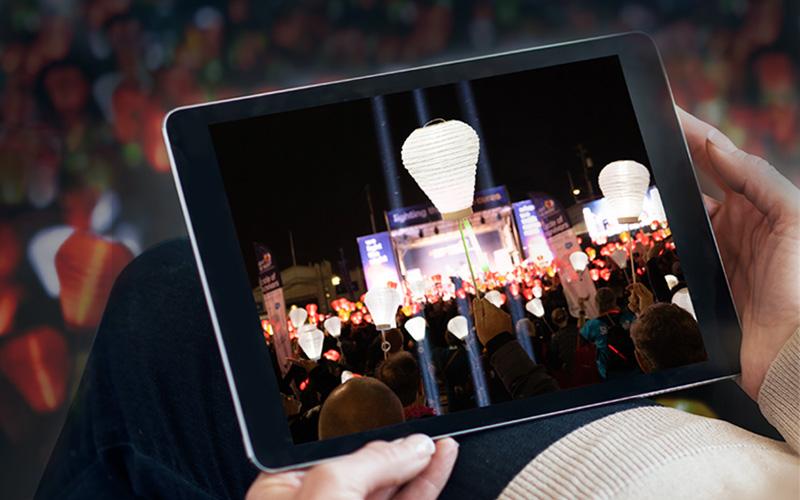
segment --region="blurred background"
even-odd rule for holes
[[[800,180],[798,73],[800,69],[800,3],[788,0],[739,0],[582,1],[464,0],[413,2],[403,0],[255,1],[5,0],[0,3],[0,497],[11,499],[30,497],[57,436],[79,378],[114,277],[134,256],[159,242],[186,234],[160,130],[165,112],[176,106],[497,51],[629,30],[651,33],[660,49],[677,103],[718,126],[743,148],[766,157],[797,184]]]

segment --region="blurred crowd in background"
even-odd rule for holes
[[[29,494],[48,456],[79,378],[113,280],[122,268],[142,250],[185,232],[161,134],[161,121],[168,110],[177,106],[437,61],[621,31],[640,30],[651,33],[660,49],[677,104],[718,126],[745,149],[768,158],[796,184],[800,182],[799,91],[800,5],[789,0],[631,1],[498,1],[308,0],[294,2],[110,0],[8,0],[0,3],[0,465],[0,496],[19,499]]]

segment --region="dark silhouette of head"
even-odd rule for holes
[[[646,309],[633,324],[631,328],[631,335],[635,348],[635,355],[640,366],[645,373],[650,373],[660,370],[705,361],[707,357],[699,327],[693,316],[688,312],[676,305],[665,303],[655,303]]]
[[[563,308],[559,307],[554,310],[551,314],[551,318],[554,324],[559,328],[563,328],[567,325],[568,321],[568,317],[567,313]]]
[[[365,431],[403,422],[404,420],[403,405],[393,391],[384,383],[374,378],[368,377],[353,378],[337,387],[324,402],[320,411],[318,432],[321,440]]]
[[[596,293],[595,300],[598,307],[600,314],[605,313],[617,307],[616,302],[616,296],[613,290],[607,287],[603,287],[598,289]]]
[[[398,397],[404,407],[411,405],[416,401],[419,391],[421,376],[419,365],[413,355],[405,350],[391,355],[379,365],[376,371],[376,377],[387,385]]]

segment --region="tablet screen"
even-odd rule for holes
[[[211,125],[211,134],[253,296],[282,398],[288,426],[296,444],[359,432],[414,419],[423,419],[701,362],[707,357],[665,210],[637,121],[624,76],[617,56],[596,59],[300,109]]]

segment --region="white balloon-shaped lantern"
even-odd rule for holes
[[[598,179],[598,183],[610,209],[620,224],[634,224],[638,222],[643,208],[643,203],[650,181],[650,173],[644,165],[631,160],[620,160],[609,163],[601,170]]]
[[[688,288],[680,288],[672,297],[671,302],[676,305],[680,307],[688,312],[696,319],[695,310],[692,303]]]
[[[426,330],[426,322],[424,318],[420,316],[415,317],[411,318],[405,322],[404,326],[406,330],[416,342],[421,342],[425,338]]]
[[[677,285],[679,281],[677,277],[671,274],[666,274],[664,277],[668,287],[670,291],[671,290]]]
[[[527,302],[525,307],[527,311],[535,316],[540,318],[544,316],[545,312],[543,304],[540,298],[534,298]]]
[[[575,271],[580,273],[584,271],[588,265],[589,259],[588,255],[581,251],[577,251],[570,254],[569,259],[570,263]]]
[[[343,370],[340,377],[341,383],[343,384],[355,377],[354,376],[353,372],[349,370]]]
[[[611,254],[611,258],[619,268],[623,269],[627,267],[627,263],[628,255],[626,251],[621,249],[617,249]]]
[[[537,298],[541,298],[543,294],[543,291],[541,286],[537,285],[533,287],[532,292],[534,297]]]
[[[502,307],[503,299],[501,292],[495,290],[491,290],[485,294],[485,299],[498,308]]]
[[[404,142],[401,151],[401,155],[404,166],[422,190],[441,214],[444,220],[461,220],[472,214],[476,171],[479,152],[479,139],[475,129],[457,119],[432,123],[413,131]]]
[[[467,336],[469,332],[468,322],[466,317],[462,315],[458,315],[449,320],[447,326],[447,330],[457,338],[460,340],[464,340]]]
[[[298,334],[298,343],[308,358],[315,361],[319,360],[321,356],[324,339],[324,333],[313,325],[309,324],[300,326]]]
[[[338,339],[341,333],[341,319],[337,316],[333,316],[326,319],[323,324],[326,331],[333,337]]]
[[[396,328],[396,314],[403,301],[403,296],[397,289],[386,287],[370,289],[365,295],[364,301],[371,315],[376,328],[381,331]]]
[[[303,308],[299,308],[297,307],[290,310],[289,317],[290,321],[295,329],[299,330],[300,328],[305,322],[308,316],[308,312]]]

